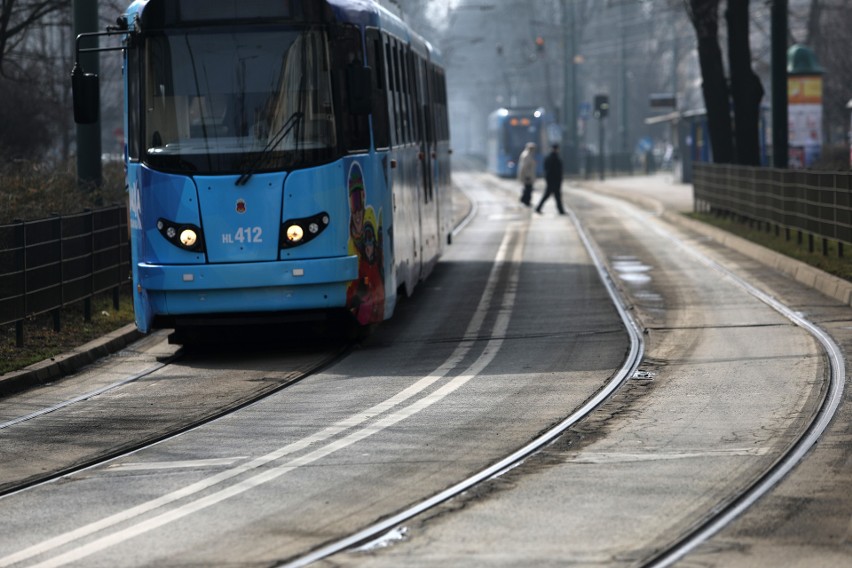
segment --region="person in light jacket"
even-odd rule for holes
[[[533,189],[533,185],[536,177],[536,168],[537,166],[535,158],[536,145],[532,142],[528,142],[520,155],[518,163],[518,179],[522,182],[523,186],[522,195],[520,201],[526,206],[531,206],[531,201]]]

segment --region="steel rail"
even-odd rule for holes
[[[733,521],[778,484],[804,457],[824,433],[835,414],[841,402],[846,379],[845,362],[842,351],[830,335],[802,315],[751,284],[730,270],[656,223],[651,223],[651,227],[660,236],[668,240],[757,299],[766,304],[788,320],[810,333],[824,349],[829,363],[829,384],[819,408],[812,418],[811,423],[791,445],[785,454],[779,457],[773,465],[749,487],[744,489],[727,504],[723,506],[668,548],[660,551],[643,563],[646,568],[662,568],[674,564]]]
[[[159,362],[144,370],[118,381],[45,408],[30,413],[2,423],[0,423],[0,430],[25,422],[87,400],[138,380],[147,376],[161,369],[177,360],[178,355],[174,355],[163,361]]]
[[[167,432],[147,437],[128,445],[115,447],[89,459],[39,475],[28,478],[20,482],[10,483],[7,487],[0,489],[0,499],[4,498],[69,475],[97,467],[172,439],[248,407],[297,383],[312,374],[326,368],[347,355],[354,344],[347,342],[323,356],[313,365],[294,376],[235,404],[227,405],[209,414],[182,424]],[[182,355],[180,351],[164,362],[100,390],[104,392],[129,383],[165,367],[179,359]],[[100,391],[93,391],[70,400],[65,406],[96,396]],[[51,408],[33,414],[42,415],[59,408]],[[19,422],[37,417],[28,416],[15,420]]]

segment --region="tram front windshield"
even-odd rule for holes
[[[142,75],[144,126],[143,160],[153,168],[176,172],[211,174],[287,170],[323,162],[332,158],[337,147],[328,49],[325,34],[317,30],[248,29],[244,31],[220,30],[171,32],[146,37]]]
[[[514,159],[517,160],[520,154],[524,149],[527,143],[532,142],[539,143],[538,136],[538,130],[536,126],[532,125],[513,126],[509,125],[506,130],[505,146],[507,150],[507,154]]]

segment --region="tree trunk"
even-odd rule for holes
[[[733,133],[732,129],[728,87],[724,71],[723,59],[718,41],[718,12],[719,0],[686,0],[689,13],[697,36],[699,60],[702,76],[702,89],[707,113],[708,127],[714,163],[733,163]]]
[[[760,104],[764,94],[764,89],[758,77],[753,71],[749,35],[749,0],[728,1],[726,13],[731,88],[734,111],[734,163],[755,166],[760,165],[760,151],[759,132]]]

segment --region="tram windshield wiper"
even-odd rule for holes
[[[300,111],[296,111],[286,120],[271,138],[265,147],[260,151],[255,159],[244,170],[238,179],[236,180],[235,185],[240,186],[245,185],[253,175],[261,166],[270,153],[274,150],[301,121],[305,114]]]

